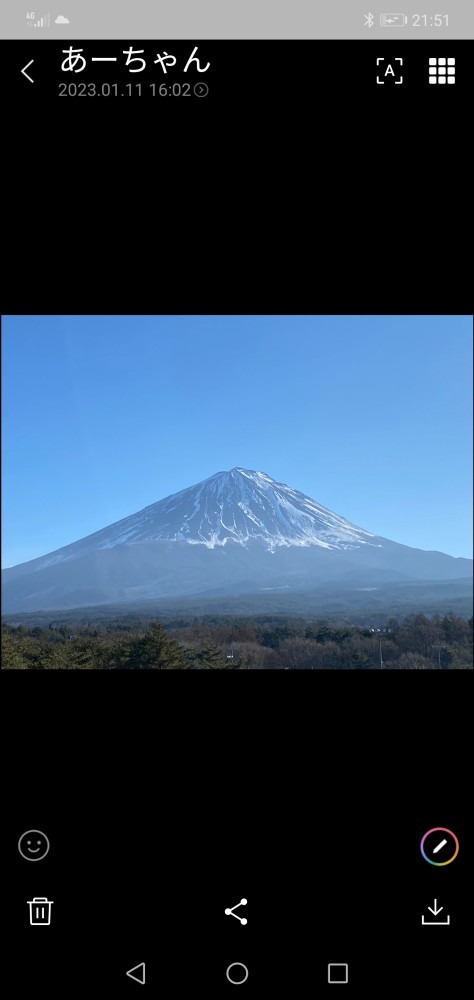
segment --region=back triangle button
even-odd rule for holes
[[[127,976],[137,982],[144,985],[145,983],[145,963],[141,963],[126,972]]]

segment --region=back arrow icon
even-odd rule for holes
[[[32,83],[34,83],[34,81],[26,72],[27,69],[31,66],[35,59],[31,59],[29,63],[25,65],[21,71],[22,74]]]
[[[144,985],[146,980],[145,977],[145,963],[141,963],[126,972],[126,975],[130,978],[139,983]]]

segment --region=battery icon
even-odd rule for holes
[[[380,27],[390,27],[394,28],[396,27],[400,28],[406,25],[408,21],[408,19],[406,15],[402,13],[385,13],[380,15]]]

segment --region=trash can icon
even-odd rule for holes
[[[51,922],[51,908],[54,901],[50,901],[46,898],[38,897],[34,897],[32,901],[27,901],[30,909],[30,925],[37,925],[48,926]]]

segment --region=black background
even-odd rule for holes
[[[351,995],[379,997],[395,986],[463,997],[466,917],[468,718],[471,674],[277,672],[224,673],[2,674],[4,805],[3,844],[8,994],[82,995],[86,988],[116,995],[141,990],[123,972],[146,959],[149,990],[169,996],[200,990],[215,997],[230,989],[224,970],[234,960],[249,964],[246,994],[325,994],[327,962],[349,962]],[[468,223],[467,43],[432,43],[199,43],[212,64],[209,99],[104,100],[57,98],[57,44],[2,43],[6,189],[2,312],[286,312],[471,312],[466,243]],[[432,826],[452,827],[462,843],[458,860],[444,869],[432,868],[419,855],[420,836]],[[45,830],[52,842],[47,860],[24,862],[15,848],[20,834],[29,827]],[[402,55],[408,71],[403,87],[376,87],[375,57]],[[455,87],[428,87],[427,58],[455,54],[459,73]],[[26,901],[37,895],[54,899],[52,927],[29,928]],[[421,914],[435,897],[452,915],[451,928],[421,928]],[[37,90],[18,71],[38,50],[42,61]],[[247,928],[222,913],[242,896],[249,898]]]

